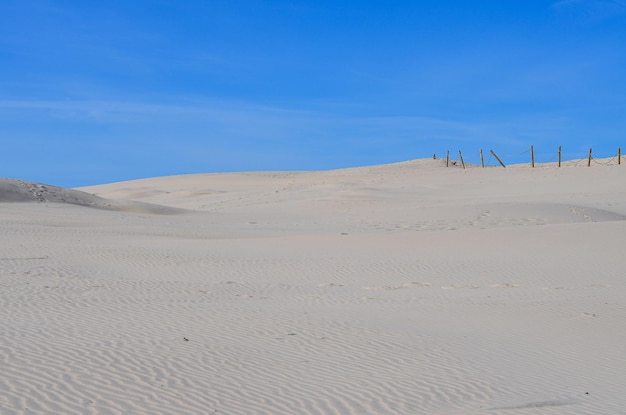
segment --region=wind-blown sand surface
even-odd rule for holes
[[[440,160],[418,160],[399,164],[323,172],[207,174],[154,178],[72,190],[11,180],[0,180],[0,414],[626,414],[626,166],[461,169],[443,167]]]

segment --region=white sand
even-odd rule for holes
[[[323,172],[212,174],[156,178],[84,188],[89,193],[5,180],[0,185],[0,414],[626,414],[626,166],[461,169],[442,167],[440,160],[421,160],[391,165]]]

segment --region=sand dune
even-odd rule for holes
[[[623,255],[626,226],[626,169],[622,166],[463,169],[442,167],[440,160],[418,160],[397,164],[321,172],[271,172],[187,175],[122,182],[73,190],[13,181],[0,182],[0,201],[0,223],[0,414],[619,414],[626,405],[622,387],[626,382],[626,278]],[[165,209],[186,214],[158,215]]]
[[[75,205],[100,209],[131,212],[139,212],[159,214],[170,214],[183,212],[178,209],[140,202],[130,201],[115,201],[106,199],[83,191],[59,187],[51,185],[4,178],[0,178],[0,203],[5,203],[9,202],[18,203],[29,203],[33,202],[44,203],[57,203]]]

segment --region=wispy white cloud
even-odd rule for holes
[[[479,140],[485,143],[512,140],[521,135],[534,135],[531,131],[518,125],[546,125],[554,122],[536,118],[531,121],[496,119],[466,121],[418,115],[401,116],[359,115],[351,116],[317,110],[301,110],[259,105],[245,102],[210,100],[155,104],[142,102],[118,101],[82,101],[0,100],[0,119],[36,120],[41,123],[68,125],[86,125],[88,130],[98,126],[104,126],[122,136],[139,141],[145,141],[148,134],[152,140],[170,139],[174,133],[180,143],[192,148],[199,145],[206,146],[206,140],[228,141],[231,148],[236,143],[246,143],[252,152],[261,150],[269,154],[277,152],[291,153],[313,151],[349,146],[371,150],[372,159],[386,151],[392,159],[403,159],[403,147],[419,147],[421,142],[434,151],[443,142],[461,144]],[[52,136],[48,134],[41,139],[47,140]],[[200,144],[199,137],[205,137]]]
[[[553,8],[560,12],[575,13],[576,15],[584,17],[591,20],[602,20],[626,14],[626,0],[559,0],[552,4]]]
[[[590,1],[588,0],[560,0],[554,3],[553,2],[553,7],[557,8],[574,6],[580,4]]]
[[[626,8],[626,0],[560,0],[553,3],[553,7],[571,7],[575,6],[598,7],[611,7]]]

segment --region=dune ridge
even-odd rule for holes
[[[268,172],[189,175],[155,178],[73,189],[47,188],[40,201],[31,185],[7,182],[0,187],[0,273],[0,413],[5,414],[439,414],[615,414],[623,411],[626,362],[624,358],[626,302],[623,251],[626,222],[626,193],[620,191],[626,171],[620,166],[478,169],[444,168],[439,160],[426,159],[388,165],[322,172]],[[159,215],[163,208],[186,214]],[[138,203],[151,209],[124,208]],[[85,208],[110,204],[116,209]]]
[[[99,209],[119,211],[152,213],[159,214],[170,214],[183,212],[183,210],[141,202],[133,201],[115,201],[106,199],[83,191],[27,181],[4,178],[0,178],[0,203],[54,203],[75,205]]]

